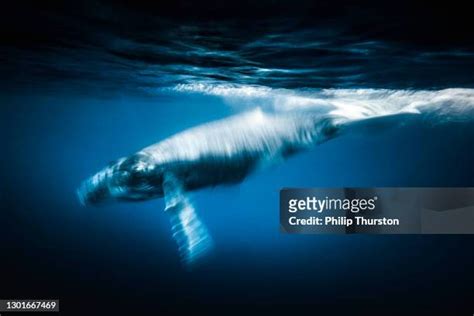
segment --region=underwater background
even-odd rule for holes
[[[62,313],[151,313],[155,311],[214,310],[224,313],[265,309],[313,307],[315,311],[386,310],[453,311],[474,311],[473,235],[295,235],[279,233],[279,189],[286,187],[452,187],[474,186],[474,126],[471,108],[452,119],[444,120],[442,115],[404,120],[393,128],[339,137],[254,174],[240,184],[206,189],[190,195],[200,216],[215,240],[215,249],[207,261],[192,271],[185,271],[180,263],[162,200],[111,204],[100,207],[81,207],[75,192],[81,182],[111,161],[130,154],[185,129],[258,107],[279,106],[273,95],[305,96],[343,89],[355,94],[370,91],[399,91],[400,96],[460,87],[465,95],[464,108],[472,106],[474,57],[471,42],[455,31],[467,27],[460,22],[451,24],[448,36],[434,27],[439,12],[435,10],[426,16],[440,36],[433,39],[415,31],[403,39],[393,35],[413,28],[411,21],[401,26],[395,18],[388,19],[386,33],[368,32],[374,17],[358,28],[353,25],[354,20],[331,13],[333,7],[326,8],[324,27],[295,19],[302,11],[250,25],[243,23],[256,18],[251,15],[236,21],[224,15],[225,21],[211,19],[221,13],[211,12],[205,23],[192,17],[184,21],[176,18],[179,8],[169,4],[168,11],[174,15],[151,21],[146,10],[135,12],[129,4],[113,5],[92,1],[96,7],[58,5],[11,9],[1,51],[0,127],[1,131],[0,298],[60,298]],[[14,16],[30,17],[28,26],[17,22]],[[373,16],[363,10],[350,13],[362,16]],[[130,27],[119,26],[125,16]],[[331,23],[339,18],[351,25]],[[454,105],[447,101],[441,108]]]

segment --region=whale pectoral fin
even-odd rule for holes
[[[166,175],[163,185],[165,196],[166,212],[170,217],[173,237],[177,242],[182,262],[187,266],[191,266],[206,254],[212,247],[212,239],[207,229],[197,215],[193,205],[189,200],[186,193],[183,189],[182,183],[173,175]]]

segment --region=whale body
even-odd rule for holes
[[[164,197],[166,206],[165,211],[171,218],[173,236],[177,241],[182,259],[185,264],[192,264],[212,247],[212,240],[204,224],[200,221],[192,204],[187,197],[187,192],[213,186],[239,183],[254,171],[273,162],[282,160],[291,155],[337,136],[346,123],[341,117],[310,113],[288,114],[269,114],[258,109],[253,111],[205,124],[186,130],[139,151],[131,156],[119,159],[82,183],[78,191],[79,200],[86,205],[94,205],[114,200],[135,201]]]

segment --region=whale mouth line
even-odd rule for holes
[[[76,194],[80,203],[82,206],[86,206],[87,205],[85,199],[85,198],[80,188],[79,187],[76,191]]]

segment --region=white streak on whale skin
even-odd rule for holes
[[[472,120],[474,116],[474,89],[466,88],[453,88],[438,90],[419,90],[371,89],[305,89],[299,90],[277,89],[261,86],[251,86],[231,84],[218,84],[192,83],[188,84],[179,84],[172,89],[180,93],[196,93],[217,96],[223,99],[232,106],[238,108],[253,107],[257,104],[267,111],[274,111],[282,113],[311,110],[324,114],[338,115],[350,120],[363,119],[403,113],[419,113],[429,117],[430,123],[435,124],[456,121]]]
[[[211,161],[224,168],[237,162],[243,163],[248,162],[257,163],[261,160],[266,160],[272,157],[286,156],[287,154],[326,140],[333,136],[337,128],[337,118],[298,114],[292,115],[285,115],[267,114],[258,109],[238,115],[229,118],[192,128],[142,150],[141,152],[152,156],[157,164],[165,166],[183,168],[189,165],[198,165],[204,161]]]

